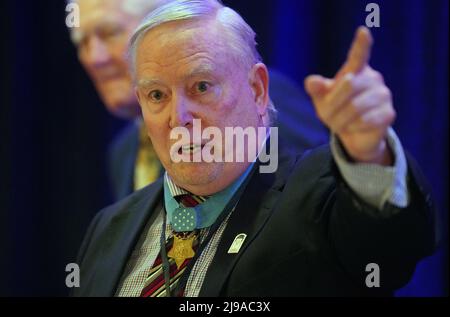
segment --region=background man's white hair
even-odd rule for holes
[[[255,38],[256,34],[253,30],[236,11],[224,6],[219,0],[173,0],[164,5],[157,8],[150,12],[136,29],[130,40],[129,56],[130,68],[134,79],[136,79],[136,50],[145,34],[152,29],[162,24],[175,21],[201,19],[214,19],[222,25],[225,33],[224,36],[228,36],[226,43],[230,46],[238,62],[249,70],[255,64],[263,61],[257,50],[257,44]],[[270,120],[271,121],[275,118],[276,110],[271,100],[268,107]]]
[[[109,4],[114,1],[118,2],[118,8],[125,13],[136,17],[139,19],[141,19],[151,11],[160,6],[172,0],[101,0],[105,5]],[[77,28],[70,28],[71,38],[74,44],[78,44],[80,36],[76,33],[78,32]],[[73,3],[77,3],[81,1],[92,1],[90,0],[66,0],[66,4]]]
[[[120,8],[126,13],[137,16],[142,16],[146,15],[149,11],[171,0],[101,0],[105,2],[117,1],[120,2]],[[81,0],[66,0],[66,3],[76,3]],[[92,1],[88,0],[86,1]]]
[[[143,17],[148,14],[149,11],[168,2],[168,0],[123,0],[122,9],[123,11],[132,15],[139,16]]]

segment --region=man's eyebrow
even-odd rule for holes
[[[184,78],[185,79],[191,78],[199,75],[203,75],[212,73],[216,68],[213,65],[209,64],[202,64],[192,69]],[[160,80],[152,78],[145,78],[138,80],[137,83],[138,88],[145,88],[154,85],[161,85],[163,84]]]
[[[144,88],[149,87],[153,85],[161,84],[161,81],[160,81],[156,79],[147,78],[145,79],[141,79],[137,82],[137,86],[140,88]]]
[[[202,64],[198,66],[197,66],[186,75],[185,78],[190,78],[199,75],[203,75],[213,73],[215,70],[217,68],[210,64]]]

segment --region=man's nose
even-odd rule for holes
[[[101,66],[109,61],[110,57],[110,56],[107,45],[104,44],[102,40],[95,36],[94,36],[89,39],[87,56],[88,58],[89,63],[93,66],[98,67],[96,66]]]
[[[194,117],[192,111],[192,104],[189,99],[185,96],[181,94],[177,94],[172,97],[171,107],[171,111],[169,124],[170,128],[181,127],[187,127],[193,124]]]

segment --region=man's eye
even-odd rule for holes
[[[99,37],[103,39],[110,39],[123,34],[123,30],[121,28],[117,27],[113,27],[109,28],[103,29],[99,31]]]
[[[207,92],[210,87],[210,84],[207,82],[203,81],[196,84],[196,91],[200,93],[204,93]]]
[[[164,96],[162,92],[158,90],[153,90],[155,91],[151,91],[149,94],[150,99],[154,102],[160,102],[163,98]]]

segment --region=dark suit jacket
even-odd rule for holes
[[[200,296],[356,296],[389,295],[396,289],[405,285],[413,274],[416,263],[422,258],[432,253],[435,244],[433,220],[434,209],[430,195],[422,176],[414,161],[408,156],[408,183],[411,199],[408,207],[401,210],[387,203],[382,213],[366,204],[354,195],[342,179],[332,158],[328,146],[323,146],[302,156],[287,154],[280,155],[278,171],[273,174],[254,173],[226,227],[214,258],[207,272]],[[162,200],[162,178],[156,182],[98,213],[90,226],[80,252],[78,261],[81,269],[81,287],[74,290],[74,296],[114,296],[128,259],[139,238],[146,223],[155,216],[155,206]],[[380,268],[380,288],[367,288],[365,284],[366,274],[365,268],[368,263],[377,263]],[[247,233],[247,238],[238,254],[227,254],[228,249],[238,233]]]
[[[328,141],[329,135],[326,129],[317,118],[313,107],[296,83],[276,70],[270,69],[270,95],[278,111],[278,116],[275,126],[279,126],[279,137],[287,143],[293,148],[300,152],[313,148]],[[109,175],[114,195],[117,200],[125,197],[133,191],[133,186],[134,168],[139,145],[139,132],[137,124],[132,123],[125,128],[111,144],[108,156]]]

